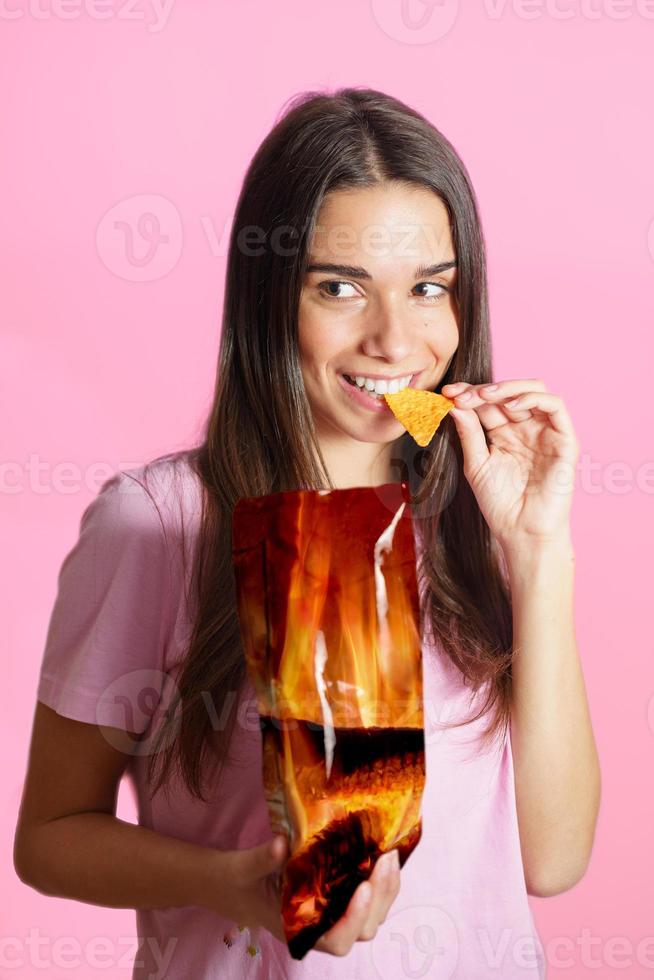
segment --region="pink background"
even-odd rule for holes
[[[240,181],[253,152],[290,96],[305,89],[365,84],[395,94],[427,115],[456,146],[470,172],[479,199],[488,245],[496,378],[540,377],[566,400],[582,446],[572,520],[577,559],[577,633],[603,769],[603,798],[592,863],[583,881],[564,895],[531,902],[554,977],[644,977],[654,970],[654,891],[652,879],[654,688],[650,615],[653,470],[651,430],[652,286],[654,251],[654,144],[652,136],[654,1],[560,0],[464,3],[381,0],[370,2],[179,2],[163,10],[142,1],[138,4],[7,0],[0,8],[3,155],[0,257],[3,273],[1,325],[2,509],[4,683],[0,689],[0,764],[6,788],[0,813],[3,897],[0,919],[0,977],[130,977],[135,914],[44,897],[21,884],[11,869],[11,845],[26,760],[37,674],[60,563],[76,538],[80,514],[106,475],[194,440],[211,400],[229,225]],[[93,937],[106,937],[115,950],[106,969],[92,967],[84,950]],[[119,815],[134,820],[132,802],[123,789]],[[146,212],[156,215],[158,227],[144,223]]]

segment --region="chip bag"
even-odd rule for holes
[[[288,947],[292,958],[301,960],[323,934],[342,917],[358,884],[369,877],[380,855],[397,847],[402,867],[422,836],[421,803],[425,779],[421,630],[409,488],[405,482],[349,489],[288,491],[238,500],[232,519],[232,552],[240,630],[249,676],[256,691],[262,737],[263,785],[273,833],[284,833],[289,840],[289,859],[277,880],[281,914]]]

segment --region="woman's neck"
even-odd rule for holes
[[[339,489],[367,486],[378,486],[397,481],[399,472],[397,462],[394,463],[393,443],[389,444],[362,443],[347,439],[339,441],[321,440],[320,447],[333,485]]]

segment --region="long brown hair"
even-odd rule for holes
[[[204,801],[203,777],[223,767],[236,718],[239,692],[247,675],[239,631],[231,553],[231,521],[237,499],[291,489],[332,488],[316,438],[299,362],[297,335],[298,306],[312,234],[326,193],[394,181],[433,190],[448,211],[458,270],[455,291],[459,331],[458,349],[440,385],[459,379],[475,384],[492,380],[485,251],[475,195],[465,168],[451,144],[430,122],[405,104],[381,92],[363,88],[343,88],[332,94],[305,92],[291,100],[251,161],[239,196],[229,246],[221,342],[213,404],[198,446],[164,458],[185,459],[196,472],[202,487],[202,517],[193,559],[192,588],[196,610],[189,645],[178,677],[175,697],[147,765],[154,793],[177,771],[193,794]],[[418,569],[424,589],[423,621],[472,690],[484,694],[479,710],[458,725],[489,715],[482,741],[507,733],[511,674],[512,624],[510,597],[503,560],[463,473],[462,454],[452,419],[445,418],[428,448],[416,452],[416,442],[406,433],[395,443],[397,479],[408,480],[412,496],[412,512],[422,545]],[[213,717],[227,718],[215,739],[206,697],[211,698]]]

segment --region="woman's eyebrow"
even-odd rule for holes
[[[329,263],[311,262],[306,269],[307,274],[313,272],[330,273],[355,278],[370,280],[373,278],[371,274],[361,267]],[[414,278],[419,279],[426,276],[436,275],[455,267],[457,264],[455,260],[451,260],[431,265],[418,267],[414,274]]]

